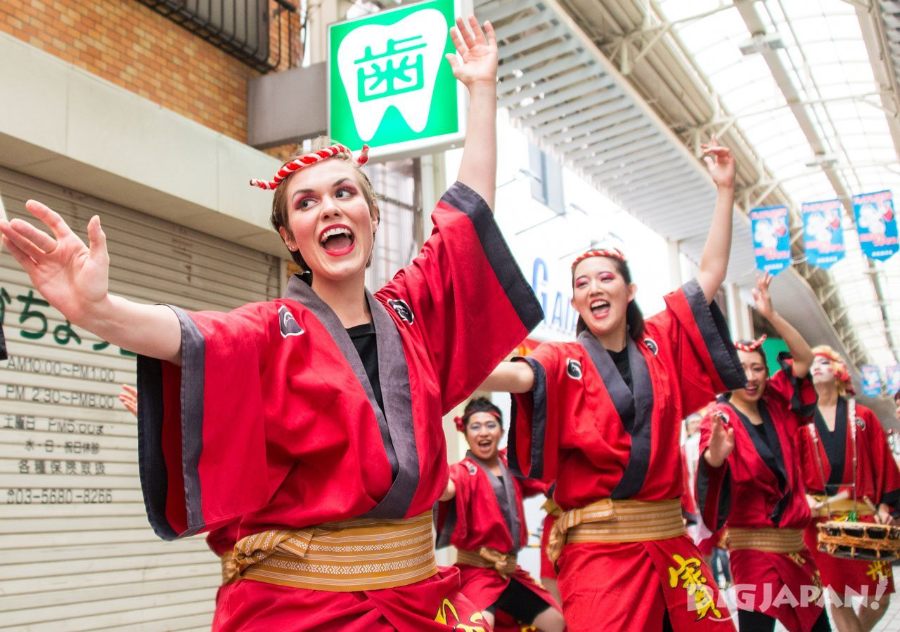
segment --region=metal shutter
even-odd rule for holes
[[[102,342],[84,330],[75,330],[80,342],[66,332],[60,313],[41,304],[27,277],[8,253],[0,254],[0,297],[10,359],[0,363],[0,549],[4,561],[0,608],[0,629],[65,631],[122,629],[137,630],[209,629],[220,575],[218,561],[200,536],[168,544],[157,539],[148,526],[140,489],[137,464],[136,420],[116,401],[121,383],[135,383],[135,360],[111,346],[95,349]],[[275,257],[5,169],[0,169],[0,192],[10,217],[23,217],[25,200],[33,196],[57,210],[84,239],[87,220],[98,213],[108,238],[111,261],[110,291],[143,302],[167,302],[191,309],[227,310],[247,302],[269,299],[280,295],[281,263]]]

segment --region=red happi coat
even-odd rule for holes
[[[218,555],[228,552],[241,537],[267,530],[297,528],[360,517],[389,518],[414,517],[431,510],[446,484],[448,471],[441,417],[469,394],[541,318],[540,308],[505,244],[487,204],[472,190],[458,182],[445,193],[433,213],[434,231],[417,258],[374,295],[366,294],[376,333],[379,373],[385,411],[379,407],[360,357],[335,313],[298,277],[291,278],[285,299],[247,305],[228,313],[176,311],[182,325],[182,367],[140,357],[139,364],[141,478],[150,521],[158,535],[166,540],[208,531],[208,544]],[[444,630],[468,621],[474,610],[459,594],[459,571],[445,568],[430,579],[404,587],[357,593],[321,592],[244,580],[220,588],[214,624],[215,630]]]
[[[450,466],[450,476],[456,487],[455,499],[440,504],[438,526],[438,547],[451,544],[458,549],[478,552],[482,546],[507,554],[515,554],[527,545],[528,535],[523,505],[523,498],[545,493],[545,484],[516,477],[508,469],[504,451],[500,455],[501,479],[494,475],[485,464],[468,451],[465,460]],[[494,568],[483,568],[457,563],[461,573],[463,594],[478,608],[483,610],[494,604],[513,578],[550,606],[559,608],[553,597],[519,566],[514,574],[505,579]]]
[[[814,422],[800,429],[796,436],[805,486],[808,494],[832,495],[844,490],[850,499],[856,498],[863,506],[866,498],[877,507],[881,503],[891,506],[893,510],[900,508],[900,474],[881,424],[873,412],[865,406],[838,398],[834,432],[829,431],[821,415],[817,410]],[[821,573],[823,584],[832,588],[840,597],[849,594],[848,590],[858,594],[874,595],[895,592],[891,564],[881,561],[850,560],[835,557],[817,550],[817,524],[828,519],[821,516],[807,527],[806,536],[807,545]],[[874,522],[871,516],[860,516],[859,521]],[[826,442],[834,448],[826,450]]]
[[[680,446],[682,472],[683,490],[681,499],[682,503],[682,509],[689,521],[697,519],[699,511],[696,501],[695,494],[696,469],[697,463],[696,458],[693,458],[693,452],[691,446],[688,442],[697,440],[695,435],[693,439],[689,438]],[[692,445],[696,450],[696,444]]]
[[[793,441],[798,428],[810,421],[816,400],[816,393],[809,378],[795,378],[786,367],[767,380],[763,394],[758,403],[760,415],[764,421],[759,431],[766,433],[764,439],[750,421],[724,398],[710,408],[702,422],[698,482],[698,498],[704,523],[713,532],[722,527],[804,529],[812,517],[805,497],[799,458]],[[784,554],[744,549],[730,551],[729,557],[733,579],[738,589],[737,600],[739,609],[755,610],[777,619],[791,632],[808,632],[822,613],[822,607],[815,602],[820,592],[818,574],[808,553]],[[709,444],[713,414],[723,413],[734,431],[735,447],[721,468],[710,468],[702,456]]]
[[[646,329],[639,343],[628,338],[628,356],[634,387],[631,393],[605,349],[586,331],[574,343],[544,343],[522,361],[528,362],[536,375],[532,391],[515,397],[513,423],[510,433],[510,463],[528,476],[556,482],[554,501],[566,511],[606,498],[651,501],[678,499],[682,493],[679,441],[682,419],[709,402],[718,392],[743,385],[745,380],[719,307],[708,304],[697,281],[692,281],[666,297],[666,310],[646,320]],[[727,608],[719,601],[714,579],[691,540],[685,536],[652,542],[566,544],[558,561],[560,593],[569,630],[614,630],[642,632],[660,630],[666,612],[675,630],[730,630]],[[694,605],[699,593],[671,581],[682,568],[691,568],[712,591],[717,608],[697,611]]]

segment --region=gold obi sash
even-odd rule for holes
[[[484,568],[494,568],[504,579],[515,572],[517,565],[517,558],[516,554],[505,554],[493,549],[486,547],[481,547],[478,551],[458,550],[457,557],[457,563]]]
[[[819,517],[839,519],[846,519],[853,511],[858,516],[871,516],[876,514],[870,505],[870,501],[866,498],[862,501],[855,502],[851,499],[842,499],[835,501],[829,501],[826,505],[827,496],[818,495],[813,497],[819,502],[823,504],[817,509],[812,511],[814,517]]]
[[[548,558],[554,562],[558,559],[565,543],[596,543],[637,542],[661,540],[685,535],[680,500],[647,501],[602,499],[584,507],[563,512],[554,524],[547,549]]]
[[[547,498],[542,505],[541,509],[547,513],[555,518],[559,518],[563,512],[561,508],[557,505],[553,498]]]
[[[232,552],[222,557],[223,584],[245,579],[305,589],[338,592],[349,592],[381,589],[407,585],[426,579],[437,573],[432,530],[432,512],[427,512],[419,516],[407,519],[356,519],[319,525],[297,530],[271,530],[247,536],[237,542]]]
[[[765,552],[790,554],[801,552],[804,548],[803,529],[771,528],[741,528],[729,527],[723,536],[722,541],[727,549],[731,550],[746,549],[753,549]]]

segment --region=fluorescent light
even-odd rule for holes
[[[757,53],[761,53],[767,50],[775,50],[785,48],[784,43],[779,34],[775,33],[763,33],[755,35],[750,39],[740,44],[739,49],[743,55],[749,55]]]

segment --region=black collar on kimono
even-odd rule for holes
[[[830,473],[827,483],[828,488],[824,491],[829,494],[837,493],[839,487],[844,481],[844,477],[848,416],[848,408],[846,399],[838,397],[836,404],[834,432],[828,430],[825,420],[817,406],[814,413],[815,429],[821,440],[823,448],[830,467]]]
[[[744,426],[758,454],[768,468],[776,477],[782,495],[769,517],[774,525],[778,525],[791,497],[780,441],[773,421],[767,408],[765,400],[761,399],[757,403],[759,415],[763,421],[761,428],[765,438],[757,431],[758,427],[744,414],[729,402]]]
[[[387,310],[366,290],[365,295],[372,317],[375,331],[379,373],[385,410],[379,407],[363,364],[345,328],[331,308],[296,274],[288,282],[286,297],[301,303],[310,310],[328,331],[355,375],[372,408],[378,424],[386,454],[394,474],[392,486],[384,497],[365,517],[382,518],[395,518],[404,517],[411,503],[419,482],[419,463],[415,439],[408,367],[399,332]]]
[[[586,349],[610,396],[624,428],[631,436],[632,440],[628,463],[621,479],[611,494],[612,499],[625,499],[635,496],[643,486],[650,463],[653,399],[652,383],[647,363],[634,341],[629,336],[626,342],[634,392],[629,389],[607,351],[589,331],[583,331],[576,340]]]
[[[518,515],[516,497],[513,476],[500,458],[498,460],[502,481],[497,477],[485,463],[468,450],[465,456],[478,466],[488,477],[505,521],[510,531],[513,549],[508,553],[516,553],[519,549],[521,529]]]

